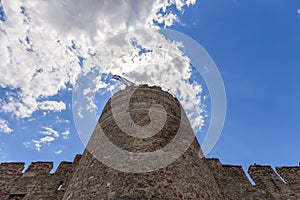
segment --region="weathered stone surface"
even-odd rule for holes
[[[164,199],[168,198],[177,199],[222,199],[215,181],[210,170],[206,167],[202,152],[197,142],[189,122],[178,101],[173,96],[157,87],[140,86],[138,87],[131,87],[119,92],[107,103],[99,120],[92,137],[68,188],[66,193],[63,199],[95,199],[99,198],[124,199],[149,199],[153,198]],[[122,172],[108,167],[96,159],[89,151],[98,147],[98,133],[101,126],[106,136],[118,147],[130,152],[153,152],[165,146],[171,142],[179,132],[180,123],[185,134],[191,134],[193,137],[192,144],[188,147],[186,152],[173,163],[158,170],[141,173],[132,173]],[[159,132],[152,137],[146,138],[139,138],[131,136],[124,132],[117,124],[113,112],[123,114],[122,106],[125,106],[127,95],[132,93],[130,90],[135,90],[130,97],[129,109],[125,111],[131,118],[134,122],[126,121],[125,117],[121,119],[123,124],[145,126],[150,123],[149,110],[154,104],[160,104],[163,108],[167,118],[165,120],[163,115],[157,115],[159,118],[150,118],[158,122],[164,121],[163,125]],[[112,111],[112,101],[117,105],[121,105]],[[153,112],[163,112],[155,109]]]
[[[0,199],[8,199],[10,195],[9,191],[10,189],[19,178],[22,174],[22,171],[24,168],[25,163],[17,162],[19,163],[1,163],[0,168]]]
[[[24,167],[24,163],[1,163],[0,168],[0,178],[1,182],[0,191],[0,200],[13,199],[62,199],[70,180],[73,175],[75,168],[78,163],[80,159],[81,155],[77,155],[73,162],[61,162],[56,171],[52,175],[50,172],[54,164],[50,162],[33,162],[23,174],[22,171]]]
[[[276,170],[286,182],[285,184],[268,166],[255,165],[255,168],[251,167],[251,173],[256,185],[251,185],[244,172],[240,166],[226,165],[220,163],[218,159],[199,159],[196,167],[200,168],[204,166],[209,168],[212,177],[205,177],[201,180],[197,173],[191,173],[191,167],[182,169],[179,163],[187,159],[184,154],[182,159],[178,160],[174,165],[155,173],[148,173],[146,178],[141,174],[135,174],[119,173],[104,166],[95,159],[91,159],[87,162],[83,160],[81,161],[83,165],[89,173],[84,173],[88,176],[80,183],[74,184],[78,186],[83,185],[83,188],[75,192],[71,199],[86,199],[80,196],[82,191],[88,192],[90,196],[88,199],[131,199],[135,197],[139,199],[160,198],[165,199],[169,198],[174,199],[201,199],[202,194],[186,186],[191,183],[201,184],[201,182],[211,181],[216,183],[218,187],[212,188],[205,188],[206,190],[217,193],[221,199],[263,199],[293,199],[298,200],[300,196],[300,185],[299,176],[300,166],[288,167],[277,167]],[[75,174],[74,171],[80,159],[80,155],[76,155],[75,162],[62,162],[53,174],[46,174],[39,176],[32,177],[34,181],[24,182],[21,186],[22,178],[22,171],[24,167],[24,163],[1,163],[0,168],[0,199],[62,199],[70,183],[71,177],[78,178]],[[88,165],[100,167],[98,172],[89,169]],[[97,178],[101,179],[103,183],[96,185]],[[178,178],[183,179],[182,183],[175,183]],[[215,199],[217,198],[207,196],[203,199]],[[274,184],[278,184],[280,188],[283,183],[283,188],[278,189]],[[30,187],[29,183],[34,183]],[[272,182],[273,178],[276,181]],[[61,185],[60,190],[57,190]],[[83,154],[90,154],[86,152]]]
[[[269,199],[296,200],[300,199],[300,166],[288,167],[277,167],[276,170],[281,177],[280,178],[270,166],[252,165],[248,171],[256,185],[251,184],[241,166],[225,165],[220,163],[219,159],[210,159],[204,158],[200,147],[195,138],[189,147],[176,161],[169,165],[156,170],[143,173],[132,173],[122,172],[109,167],[99,161],[90,153],[89,149],[96,150],[100,148],[97,142],[98,133],[101,127],[108,139],[122,149],[130,152],[141,153],[153,152],[168,145],[178,134],[179,123],[183,123],[182,131],[188,135],[194,133],[177,99],[157,87],[149,87],[145,85],[138,87],[131,97],[128,111],[132,121],[122,117],[121,123],[130,129],[139,126],[148,126],[152,120],[156,120],[158,126],[162,125],[159,132],[151,137],[145,138],[138,138],[130,135],[117,125],[112,113],[111,100],[108,101],[105,107],[83,156],[77,155],[72,162],[62,162],[54,173],[50,173],[53,163],[49,162],[33,162],[23,174],[24,163],[0,163],[0,199],[51,199],[162,199],[204,199],[208,200],[227,199],[233,200],[240,199],[258,200]],[[122,116],[126,93],[137,88],[131,86],[115,94],[114,99],[117,106],[115,111]],[[161,112],[160,107],[154,108],[150,106],[156,104],[161,104],[167,116],[159,115],[157,119],[152,118],[148,108],[153,108],[152,112]],[[153,130],[158,127],[152,127]]]

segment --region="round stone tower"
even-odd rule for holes
[[[149,199],[153,198],[160,199],[221,199],[218,187],[208,167],[205,162],[203,154],[186,115],[177,99],[159,87],[150,87],[146,85],[139,86],[129,86],[113,95],[106,105],[80,161],[65,194],[63,199]]]

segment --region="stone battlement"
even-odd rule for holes
[[[218,159],[202,158],[212,173],[219,190],[220,196],[224,199],[300,199],[300,166],[276,167],[276,172],[269,166],[258,165],[256,164],[249,167],[248,172],[256,185],[251,184],[241,166],[222,164]],[[20,162],[8,163],[0,163],[0,199],[62,199],[66,191],[82,155],[76,155],[73,162],[61,162],[54,173],[50,173],[53,166],[52,162],[32,162],[27,169],[23,172],[25,163]]]
[[[258,165],[256,164],[252,165],[248,168],[248,172],[253,181],[254,181],[255,185],[252,185],[246,175],[241,166],[226,165],[222,165],[218,159],[206,159],[205,160],[213,174],[214,178],[218,185],[221,193],[225,199],[300,199],[300,166],[286,167],[276,167],[276,173],[270,166]]]
[[[21,162],[7,163],[0,163],[0,200],[13,199],[62,199],[66,189],[78,163],[82,155],[77,155],[72,162],[61,162],[58,167],[54,173],[50,173],[53,167],[53,162],[35,162],[31,163],[27,169],[23,172],[25,163]]]

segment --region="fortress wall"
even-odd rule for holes
[[[294,167],[276,167],[276,170],[280,175],[286,182],[288,187],[292,190],[292,194],[295,194],[295,198],[298,199],[300,199],[300,166],[296,166]]]
[[[215,159],[206,159],[206,161],[210,169],[213,173],[215,179],[221,192],[225,199],[250,199],[254,198],[260,199],[267,198],[267,196],[258,191],[255,190],[255,189],[251,184],[241,166],[227,165],[222,165],[219,160],[214,158]]]
[[[299,187],[300,183],[299,178],[300,180],[300,167],[277,167],[276,169],[282,177],[284,181],[280,178],[270,166],[255,165],[250,166],[248,172],[256,184],[252,186],[241,166],[225,165],[220,163],[219,159],[206,159],[206,162],[210,169],[213,175],[224,198],[229,199],[299,199],[300,192]]]
[[[256,187],[261,190],[272,195],[275,199],[288,199],[288,198],[292,192],[286,183],[284,183],[281,179],[270,166],[255,165],[251,165],[248,170],[248,172],[256,184]]]
[[[20,177],[24,168],[25,163],[21,162],[17,162],[13,163],[1,163],[0,166],[0,199],[8,199],[10,193],[9,192],[10,189]]]
[[[24,163],[1,163],[0,168],[1,185],[0,188],[0,200],[13,199],[62,199],[66,188],[73,174],[77,164],[81,156],[77,155],[73,162],[61,162],[56,171],[52,175],[50,172],[53,166],[52,162],[32,162],[23,174],[22,171],[24,168]]]
[[[178,195],[179,198],[184,197],[183,193],[188,194],[195,198],[201,199],[201,193],[198,192],[199,197],[191,195],[198,193],[187,187],[189,183],[199,184],[200,182],[207,181],[213,182],[218,186],[206,189],[219,194],[220,199],[266,199],[283,200],[287,199],[296,200],[300,199],[300,166],[286,167],[276,167],[276,171],[281,175],[285,182],[281,180],[270,166],[255,165],[249,166],[249,173],[256,185],[251,184],[241,166],[229,165],[224,165],[217,159],[204,158],[199,160],[198,164],[183,168],[179,163],[186,162],[190,159],[184,153],[183,157],[167,168],[167,170],[147,174],[146,187],[135,191],[134,188],[146,183],[144,175],[121,173],[115,175],[116,171],[98,163],[99,161],[89,158],[88,162],[82,160],[82,164],[88,167],[95,164],[102,167],[97,169],[106,175],[100,177],[96,170],[90,170],[87,178],[82,181],[88,185],[89,180],[94,179],[94,177],[103,178],[103,184],[97,189],[91,189],[87,186],[84,190],[89,190],[90,193],[98,194],[99,190],[103,191],[102,198],[112,198],[117,192],[120,196],[124,191],[128,191],[129,195],[144,195],[149,192],[154,195],[160,195],[159,191],[167,190],[170,195]],[[23,173],[24,163],[19,162],[13,163],[0,163],[0,200],[15,199],[62,199],[69,185],[72,178],[78,178],[77,176],[73,177],[75,171],[82,156],[77,155],[72,162],[61,162],[54,173],[49,173],[53,164],[50,162],[35,162],[30,165],[27,170]],[[199,176],[193,168],[203,168],[204,165],[210,170],[204,180],[199,179]],[[185,177],[184,180],[180,184],[173,181]],[[75,191],[79,193],[83,191],[82,190]],[[82,168],[80,168],[78,172],[81,172]],[[131,177],[128,181],[129,175]],[[216,199],[214,197],[209,199]]]
[[[288,184],[292,190],[300,191],[300,166],[295,166],[297,167],[276,167],[276,171],[281,175]]]

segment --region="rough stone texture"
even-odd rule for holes
[[[0,163],[0,199],[84,199],[213,199],[247,199],[251,200],[268,199],[287,199],[296,200],[300,199],[300,166],[288,167],[276,167],[277,174],[270,166],[253,165],[249,167],[248,172],[256,185],[251,184],[241,166],[225,165],[220,163],[219,159],[210,159],[204,158],[200,147],[195,139],[186,152],[170,165],[155,171],[144,173],[131,173],[121,172],[106,166],[96,159],[87,149],[96,149],[98,133],[101,126],[110,141],[124,150],[134,152],[152,152],[165,146],[174,138],[178,130],[181,115],[179,102],[166,92],[162,91],[159,87],[150,87],[143,85],[138,88],[130,100],[129,113],[134,123],[124,120],[124,124],[144,126],[150,123],[150,119],[148,110],[152,104],[162,104],[167,113],[167,118],[160,132],[150,138],[141,139],[127,135],[116,125],[111,110],[111,99],[106,105],[100,118],[86,150],[84,151],[83,156],[77,155],[73,162],[62,162],[53,174],[49,173],[53,164],[49,162],[33,162],[23,174],[24,163]],[[135,87],[129,87],[115,94],[117,102],[121,107],[124,102],[124,94]],[[185,126],[184,130],[188,135],[193,132],[183,112]]]
[[[150,122],[148,111],[151,106],[155,104],[159,104],[163,106],[167,114],[167,118],[162,129],[157,134],[152,137],[144,139],[130,136],[122,131],[115,121],[115,119],[112,115],[111,100],[107,103],[97,124],[103,129],[106,136],[117,146],[127,151],[134,152],[152,152],[165,146],[178,134],[179,124],[183,123],[185,134],[192,134],[193,137],[192,144],[182,156],[170,165],[158,170],[145,173],[131,173],[121,172],[108,167],[97,160],[88,150],[94,149],[98,147],[98,133],[100,127],[96,127],[86,150],[74,175],[66,193],[63,199],[96,199],[100,197],[104,198],[121,199],[148,199],[153,198],[164,199],[168,198],[177,199],[222,199],[221,195],[218,191],[217,185],[211,173],[205,163],[201,149],[197,142],[192,129],[186,117],[185,113],[181,113],[181,107],[177,99],[176,99],[168,93],[163,91],[158,87],[138,86],[140,87],[130,87],[121,91],[114,95],[115,99],[117,105],[126,102],[126,95],[135,90],[130,99],[129,113],[134,123],[143,126],[148,125]],[[125,125],[131,122],[124,120]],[[120,107],[117,113],[122,112]],[[158,122],[162,121],[159,117]]]
[[[205,159],[210,169],[213,173],[214,178],[218,184],[221,193],[224,199],[265,199],[273,199],[275,200],[280,199],[284,200],[289,199],[299,199],[300,192],[299,188],[300,184],[299,180],[300,174],[293,173],[296,171],[300,172],[300,166],[292,167],[280,167],[276,168],[279,174],[282,172],[278,169],[284,169],[286,174],[290,174],[291,180],[283,179],[283,176],[280,178],[270,166],[255,165],[249,166],[248,172],[252,179],[255,183],[255,185],[251,184],[241,166],[225,165],[221,164],[218,159]],[[298,179],[298,182],[294,181]]]
[[[20,177],[22,175],[22,171],[24,168],[25,163],[18,162],[20,163],[1,163],[0,168],[0,199],[8,199],[10,195],[9,189],[10,191],[10,189]]]
[[[177,195],[179,199],[201,199],[201,192],[195,193],[196,197],[192,194],[196,191],[187,191],[189,187],[183,187],[185,184],[207,182],[206,176],[203,181],[199,179],[196,174],[190,174],[191,168],[179,169],[180,165],[173,168],[169,167],[166,171],[157,173],[147,173],[148,179],[143,179],[146,175],[138,174],[131,174],[121,173],[117,176],[115,171],[103,166],[98,172],[92,171],[87,168],[86,171],[90,171],[85,179],[80,183],[85,186],[79,190],[73,193],[79,196],[72,196],[72,199],[144,199],[151,198],[174,199],[172,195]],[[209,159],[205,158],[199,160],[197,167],[208,167],[212,174],[213,182],[217,183],[217,188],[205,188],[213,192],[219,193],[219,199],[247,199],[252,200],[267,199],[298,200],[300,196],[300,183],[299,179],[300,166],[286,167],[277,167],[276,170],[284,180],[283,182],[269,166],[254,165],[249,168],[256,185],[251,185],[245,173],[240,166],[226,165],[222,165],[218,159]],[[59,166],[55,173],[33,176],[31,181],[25,183],[21,177],[27,172],[23,173],[24,163],[1,163],[0,168],[0,199],[62,199],[70,183],[71,177],[75,175],[74,170],[80,160],[80,155],[77,155],[74,162],[62,162]],[[87,164],[83,159],[79,162],[85,166],[99,165],[95,159],[90,159]],[[50,171],[47,167],[48,163],[37,162],[32,164],[34,166],[47,168],[43,172]],[[85,191],[90,194],[89,198],[80,197],[80,193]],[[185,180],[179,185],[173,182],[179,178],[184,177]],[[94,177],[100,178],[100,173],[103,177],[101,183],[97,185]],[[129,190],[130,187],[130,193],[127,197],[123,192]],[[207,199],[218,199],[213,197],[206,198]],[[62,182],[60,190],[57,189]],[[87,151],[83,154],[89,154]],[[146,185],[142,184],[146,181]]]
[[[300,199],[300,167],[276,167],[276,170],[281,177],[286,181],[286,183],[291,190],[292,190],[291,195],[293,195],[296,199]]]
[[[53,166],[53,162],[37,162],[31,163],[27,170],[23,174],[24,163],[1,163],[0,168],[0,200],[13,199],[62,199],[66,189],[77,165],[80,159],[81,155],[77,155],[73,162],[61,162],[56,171],[52,174],[49,173]]]

